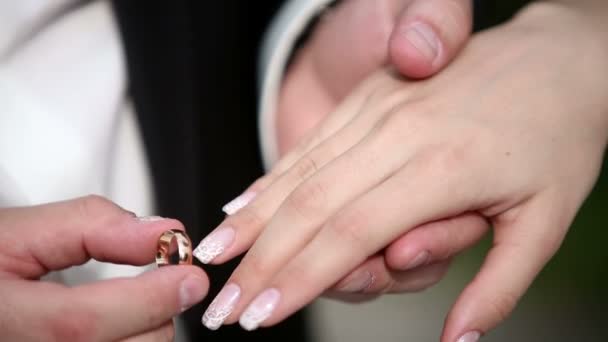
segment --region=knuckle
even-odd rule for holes
[[[299,215],[304,218],[315,218],[323,208],[327,198],[327,194],[324,184],[314,181],[305,183],[292,192],[292,193],[286,200],[286,208],[291,212],[297,213]]]
[[[118,205],[106,198],[98,195],[89,195],[79,199],[76,203],[78,211],[82,218],[87,219],[94,217],[102,217],[110,215],[125,214],[127,212],[118,206]]]
[[[308,155],[301,157],[296,163],[293,167],[293,171],[298,180],[301,182],[307,179],[318,171],[319,165],[315,159]]]
[[[457,176],[471,173],[471,165],[475,165],[473,158],[476,148],[467,142],[460,142],[456,143],[448,142],[441,142],[424,150],[419,159],[425,171],[432,173],[437,178],[445,181],[452,180]]]
[[[408,109],[397,108],[393,110],[380,121],[376,131],[383,139],[388,139],[390,143],[401,145],[405,142],[411,143],[421,139],[429,139],[429,134],[434,128],[434,117],[424,105],[414,102],[408,105]]]
[[[252,280],[256,279],[260,280],[265,277],[271,274],[273,270],[271,266],[268,261],[268,257],[255,254],[248,254],[243,260],[241,264],[238,268],[237,273],[233,277],[238,279],[237,283],[251,283]],[[240,281],[242,280],[248,280],[246,281]]]
[[[257,209],[251,206],[246,206],[240,209],[237,213],[227,219],[227,225],[234,227],[237,229],[249,229],[262,227],[265,224],[266,220],[258,211]]]
[[[253,192],[260,192],[264,189],[268,187],[277,177],[276,172],[277,171],[273,170],[272,171],[265,175],[259,178],[251,185],[249,190]]]
[[[369,216],[361,210],[350,209],[332,218],[328,223],[328,227],[339,239],[345,239],[350,243],[360,247],[365,247],[370,239],[369,222]]]
[[[97,329],[96,325],[97,319],[95,313],[89,310],[77,310],[66,308],[59,314],[54,315],[47,321],[50,340],[60,342],[66,341],[83,342],[95,340]]]
[[[287,280],[290,285],[302,288],[310,288],[315,286],[314,280],[318,278],[318,276],[310,272],[309,268],[304,265],[299,264],[294,266],[293,264],[281,271],[281,277],[279,281],[283,280]]]

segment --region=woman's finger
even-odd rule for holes
[[[98,196],[88,196],[83,198],[42,205],[22,208],[0,209],[0,245],[0,254],[6,256],[0,260],[0,268],[5,272],[27,279],[37,278],[53,270],[60,270],[70,266],[83,264],[91,258],[104,262],[121,263],[135,265],[144,265],[153,261],[157,250],[157,241],[162,232],[169,229],[184,229],[182,224],[176,220],[156,218],[138,218],[106,199]]]
[[[447,261],[476,243],[483,237],[489,228],[487,221],[480,214],[468,213],[456,217],[425,224],[410,231],[400,237],[380,254],[371,257],[336,284],[329,291],[332,297],[342,294],[352,297],[351,293],[390,292],[398,292],[400,288],[405,292],[415,291],[416,286],[410,286],[408,282],[401,284],[399,275],[415,274],[419,269],[437,263]],[[424,277],[419,277],[424,286]],[[416,278],[414,275],[406,278]],[[392,284],[387,283],[389,278]]]
[[[331,162],[359,143],[368,133],[378,118],[377,117],[388,111],[404,97],[404,91],[399,92],[399,96],[394,96],[384,101],[379,101],[379,97],[402,85],[395,81],[384,86],[368,95],[357,94],[353,97],[363,96],[366,100],[349,109],[357,114],[347,125],[325,140],[299,159],[285,172],[268,187],[248,203],[243,203],[242,199],[237,200],[239,210],[234,210],[212,233],[201,242],[194,252],[195,256],[203,263],[223,263],[248,249],[266,227],[279,208],[296,188]],[[353,167],[361,167],[370,168],[385,165],[380,163],[374,164],[370,158],[374,158],[380,155],[381,151],[367,151],[367,159],[363,155],[355,155],[349,151],[351,161],[362,165],[351,165],[349,170],[354,171]],[[362,178],[351,174],[354,183],[363,184]],[[335,169],[333,176],[343,171]],[[335,183],[335,187],[343,183]],[[395,159],[385,161],[390,162]]]
[[[275,251],[277,246],[273,246],[273,255],[247,254],[250,259],[244,269],[236,269],[233,280],[235,284],[247,285],[242,294],[242,303],[236,306],[233,314],[240,317],[240,323],[247,329],[254,329],[261,325],[271,325],[278,322],[310,302],[371,256],[404,233],[424,223],[459,214],[474,201],[467,182],[463,182],[459,174],[437,167],[441,161],[434,158],[442,158],[441,154],[431,154],[432,158],[414,158],[400,171],[342,209],[325,222],[319,232],[303,246],[297,246],[296,255],[290,256],[288,260],[281,260],[283,256],[278,258],[283,263],[275,264]],[[248,305],[241,315],[240,309],[244,303]],[[280,253],[289,254],[281,249]],[[381,232],[376,227],[383,227]]]
[[[175,335],[175,331],[173,321],[171,320],[159,328],[154,330],[130,337],[126,339],[117,342],[170,342],[174,341]]]
[[[294,147],[288,147],[289,152],[285,153],[272,167],[270,171],[250,185],[243,193],[232,201],[225,205],[222,209],[226,214],[231,215],[235,213],[240,209],[247,204],[261,192],[280,177],[286,172],[293,167],[296,162],[315,148],[332,136],[341,129],[360,113],[365,103],[369,102],[371,95],[381,82],[381,78],[372,76],[364,82],[354,87],[352,94],[339,104],[336,108],[311,130],[304,135]]]
[[[368,146],[361,145],[349,153],[338,158],[329,169],[325,169],[316,176],[300,185],[288,198],[261,233],[248,229],[245,219],[256,207],[254,203],[227,220],[238,227],[237,236],[248,244],[255,242],[227,282],[225,288],[236,289],[243,298],[227,307],[224,303],[212,303],[204,316],[214,316],[219,309],[226,315],[221,319],[229,323],[236,321],[237,316],[229,317],[231,310],[240,311],[257,289],[263,286],[301,249],[314,237],[324,220],[346,202],[380,181],[391,172],[391,165],[386,163],[376,163],[371,160],[375,154]],[[243,295],[240,291],[240,286],[247,284],[249,291]],[[211,329],[217,328],[215,324],[205,324]],[[349,171],[341,173],[339,168]],[[221,291],[218,297],[222,297]]]
[[[390,158],[383,158],[386,152],[383,146],[391,146],[392,135],[385,136],[374,131],[349,150],[336,158],[326,166],[317,169],[315,174],[296,187],[289,195],[250,249],[230,278],[228,284],[247,284],[249,291],[242,294],[242,303],[236,305],[235,312],[242,310],[242,305],[250,300],[250,296],[260,287],[267,283],[283,266],[313,239],[323,224],[327,220],[343,207],[387,179],[407,161],[409,150],[415,147],[403,146]],[[330,154],[336,149],[325,144],[318,151],[323,159],[323,153]],[[312,160],[312,165],[320,164],[314,161],[316,150],[303,160]],[[249,211],[253,206],[248,206],[234,216],[235,218]],[[341,143],[339,136],[328,143]],[[231,322],[237,318],[233,316],[228,318],[227,322]],[[354,268],[358,264],[353,264],[350,269]]]
[[[443,342],[463,341],[474,342],[508,317],[521,297],[547,262],[552,257],[559,247],[571,222],[569,218],[573,217],[572,208],[557,208],[555,198],[561,198],[560,194],[548,194],[542,194],[496,218],[494,244],[479,272],[474,279],[464,290],[449,313],[441,340]]]

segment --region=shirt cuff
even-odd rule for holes
[[[279,91],[286,67],[298,40],[308,27],[334,0],[291,0],[283,6],[271,24],[265,36],[262,46],[259,70],[260,77],[258,86],[259,92],[258,129],[263,165],[268,171],[279,158],[276,127],[276,110]]]

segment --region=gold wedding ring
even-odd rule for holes
[[[190,239],[184,231],[173,229],[165,232],[159,237],[156,258],[157,266],[165,266],[171,264],[170,256],[172,243],[175,238],[176,241],[180,265],[188,265],[192,264],[192,245]]]

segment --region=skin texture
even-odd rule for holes
[[[298,51],[283,83],[279,103],[277,129],[279,148],[282,155],[290,150],[340,103],[364,79],[379,68],[388,65],[393,65],[405,76],[413,78],[426,78],[435,75],[451,62],[459,53],[470,35],[472,23],[472,5],[470,0],[343,0],[336,7],[325,14],[315,28],[304,48]],[[412,27],[419,28],[422,24],[433,34],[429,37],[437,44],[435,56],[422,53],[419,48],[421,44],[419,39],[409,40],[407,34]]]
[[[133,342],[172,341],[174,333],[172,319],[184,310],[200,301],[207,294],[208,280],[200,268],[193,266],[167,266],[132,278],[112,279],[71,287],[38,279],[47,273],[82,264],[91,259],[102,261],[139,266],[154,262],[157,239],[164,230],[184,228],[178,221],[167,219],[143,221],[104,198],[89,195],[83,198],[31,207],[10,208],[0,209],[0,300],[2,313],[0,323],[3,339],[14,341],[126,341]]]
[[[404,76],[414,79],[431,78],[457,57],[470,36],[472,9],[471,0],[382,0],[376,1],[348,0],[341,1],[337,7],[325,15],[304,48],[298,52],[286,75],[279,99],[276,129],[280,154],[284,155],[290,151],[319,125],[358,84],[379,68],[392,65]],[[488,224],[484,218],[473,214],[466,215],[436,222],[430,227],[422,226],[413,234],[406,234],[396,242],[389,252],[391,257],[387,260],[378,255],[365,262],[326,292],[326,296],[346,301],[359,301],[372,299],[379,293],[390,287],[391,291],[404,292],[416,291],[434,284],[442,278],[447,268],[430,265],[437,262],[447,266],[454,253],[448,250],[459,251],[479,241],[488,229]],[[418,28],[422,24],[434,33],[437,45],[437,55],[433,57],[419,51],[420,42],[416,37],[412,40],[408,34],[412,27]],[[252,190],[259,191],[275,179],[275,175],[270,174],[252,186]],[[282,173],[294,162],[293,158],[285,157],[275,169],[277,174]],[[373,276],[375,281],[363,291],[357,284],[366,282],[357,278]],[[455,241],[440,238],[455,235],[463,227],[467,227],[466,234]],[[422,252],[429,255],[420,265],[415,265],[415,260]],[[419,278],[426,281],[413,283],[401,280]],[[395,286],[388,285],[393,282],[403,283]]]
[[[474,36],[458,58],[436,77],[416,82],[404,78],[391,67],[373,74],[307,137],[277,164],[270,177],[257,183],[259,194],[246,206],[228,217],[220,226],[231,226],[236,232],[236,240],[214,263],[221,263],[249,250],[227,283],[240,285],[242,293],[226,323],[235,323],[255,298],[269,289],[280,294],[259,326],[275,324],[324,293],[359,265],[383,251],[386,264],[391,264],[391,242],[423,225],[473,214],[492,223],[495,242],[478,273],[457,299],[447,317],[441,342],[456,341],[466,333],[483,335],[507,318],[532,281],[560,246],[573,219],[597,179],[608,137],[608,105],[605,94],[608,53],[602,20],[594,20],[598,10],[608,10],[599,3],[580,2],[581,6],[540,3],[527,8],[509,23]]]

